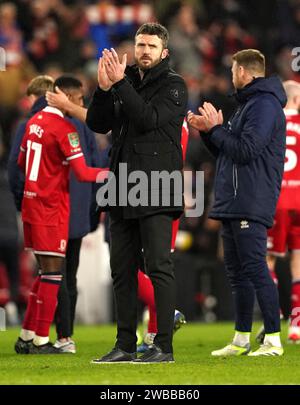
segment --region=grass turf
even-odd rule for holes
[[[127,384],[138,385],[165,384],[194,384],[198,385],[207,384],[300,384],[299,354],[300,346],[294,345],[285,345],[285,355],[281,357],[253,358],[244,356],[229,358],[215,358],[209,355],[212,350],[223,347],[232,337],[232,323],[219,323],[215,324],[187,324],[175,335],[174,344],[176,364],[161,364],[143,365],[131,364],[99,365],[90,364],[90,360],[109,351],[113,346],[115,334],[115,326],[77,326],[75,338],[77,345],[77,354],[37,356],[16,355],[12,349],[18,333],[18,329],[10,329],[5,332],[0,332],[0,384],[65,384],[72,385],[89,384],[104,385]],[[286,326],[284,326],[282,337],[286,337]],[[253,343],[252,347],[256,348],[257,344]],[[255,324],[254,331],[259,326]]]

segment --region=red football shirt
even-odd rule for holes
[[[287,130],[286,141],[286,150],[284,172],[281,191],[277,206],[277,209],[300,210],[300,114],[295,110],[285,110]]]
[[[49,225],[56,225],[60,223],[67,223],[69,220],[69,173],[70,167],[68,161],[83,156],[78,135],[75,127],[63,118],[63,114],[58,109],[47,107],[33,116],[27,123],[26,130],[21,147],[21,152],[26,153],[26,162],[24,195],[22,205],[22,218],[24,222],[28,222],[32,224]]]

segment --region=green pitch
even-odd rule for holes
[[[232,334],[232,324],[187,324],[174,336],[176,364],[139,365],[135,364],[96,365],[90,364],[90,360],[104,354],[112,348],[114,342],[115,326],[76,327],[77,354],[56,355],[50,356],[36,356],[16,355],[13,351],[13,346],[18,333],[18,329],[10,329],[5,332],[0,332],[0,384],[94,384],[98,385],[125,384],[198,384],[300,384],[300,345],[285,345],[285,355],[281,357],[263,358],[247,357],[225,358],[214,358],[210,356],[210,352],[215,349],[220,348],[230,341]],[[283,337],[286,337],[286,326],[283,326]],[[257,344],[252,344],[255,349]],[[255,331],[259,325],[255,325]]]

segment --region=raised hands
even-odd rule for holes
[[[106,70],[108,76],[110,80],[114,83],[115,83],[123,79],[125,75],[125,72],[127,60],[127,54],[124,54],[120,63],[118,55],[116,52],[112,47],[111,51],[104,49],[103,53],[103,57]]]
[[[214,106],[210,103],[205,102],[202,107],[198,109],[201,115],[197,115],[189,111],[187,116],[188,122],[192,127],[200,131],[205,132],[209,132],[214,126],[223,124],[223,117],[222,110],[217,111]]]
[[[110,80],[107,74],[103,57],[101,57],[99,58],[98,69],[98,82],[99,86],[102,90],[106,91],[110,90],[110,89],[114,83]]]
[[[118,55],[112,47],[111,51],[104,49],[102,53],[102,57],[99,59],[98,72],[98,79],[99,87],[103,90],[108,91],[111,87],[111,86],[124,78],[127,61],[127,54],[124,54],[120,63]]]
[[[202,132],[206,132],[206,126],[204,117],[200,115],[197,115],[190,111],[188,111],[187,120],[189,125],[194,128]]]

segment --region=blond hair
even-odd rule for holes
[[[45,95],[46,91],[53,91],[53,85],[54,81],[52,77],[50,76],[44,75],[40,75],[31,80],[27,88],[27,96],[34,95],[40,97]]]
[[[246,49],[236,53],[233,55],[232,60],[237,62],[238,65],[242,66],[247,70],[253,74],[265,75],[265,57],[259,50],[253,49]]]

